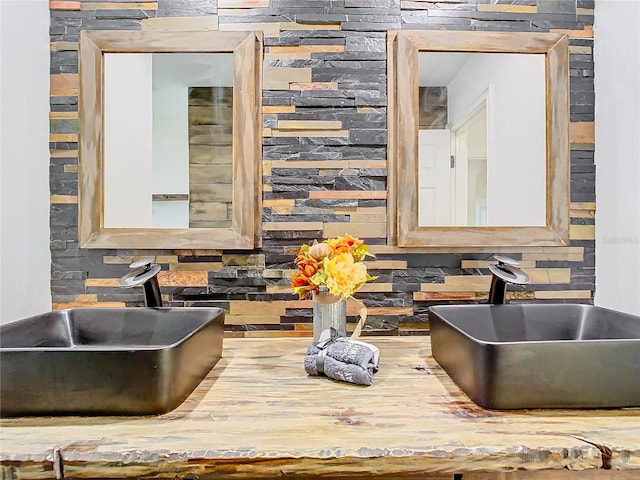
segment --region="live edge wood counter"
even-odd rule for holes
[[[381,367],[371,387],[361,387],[306,375],[301,364],[310,339],[224,339],[223,358],[181,406],[165,415],[141,417],[57,417],[1,419],[2,478],[34,479],[54,478],[54,450],[59,450],[66,478],[133,478],[226,479],[284,477],[330,477],[353,476],[393,478],[452,478],[452,473],[462,473],[464,479],[507,478],[640,479],[640,409],[590,410],[487,411],[473,404],[452,382],[432,358],[429,337],[369,337],[365,339],[381,349]]]

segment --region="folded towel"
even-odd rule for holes
[[[379,349],[373,345],[363,342],[343,337],[337,337],[335,330],[331,329],[330,335],[325,331],[318,342],[309,345],[304,361],[304,367],[307,374],[312,375],[325,375],[330,378],[351,383],[365,385],[372,385],[373,375],[378,369],[379,361]]]

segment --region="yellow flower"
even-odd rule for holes
[[[295,259],[295,264],[298,268],[298,272],[293,273],[291,280],[294,292],[301,298],[307,297],[311,291],[318,292],[320,286],[326,285],[331,294],[345,298],[352,296],[357,291],[368,281],[377,279],[377,277],[368,275],[366,266],[362,263],[366,257],[375,257],[361,239],[357,238],[345,233],[344,235],[328,239],[321,243],[315,242],[310,246],[305,243],[301,246]]]
[[[349,297],[359,289],[362,284],[366,282],[368,278],[366,265],[360,262],[354,262],[353,256],[348,253],[342,253],[337,255],[332,259],[324,258],[324,269],[327,275],[326,284],[331,294],[341,296],[345,298]]]

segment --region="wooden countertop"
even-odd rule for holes
[[[581,470],[602,468],[603,462],[613,469],[640,469],[640,409],[591,410],[487,411],[473,404],[453,383],[432,358],[429,337],[367,337],[381,349],[381,368],[368,388],[305,375],[302,362],[309,339],[224,339],[223,358],[182,405],[168,414],[145,417],[57,417],[1,419],[0,454],[4,478],[54,478],[51,468],[55,447],[60,449],[67,478],[130,478],[154,475],[208,478],[250,478],[289,475],[417,474],[427,472],[466,472],[559,469]]]

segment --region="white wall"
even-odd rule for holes
[[[594,43],[595,79],[595,113],[596,211],[596,285],[595,304],[602,306],[640,315],[640,28],[640,2],[633,0],[597,0],[595,7]]]
[[[152,78],[152,54],[105,54],[104,90],[105,88],[104,104],[104,226],[122,228],[152,228],[152,180],[153,158],[152,143],[153,139]]]
[[[530,226],[546,224],[546,169],[544,160],[546,156],[545,107],[545,55],[488,53],[471,55],[451,82],[447,85],[449,124],[451,128],[468,116],[484,92],[489,90],[488,107],[488,151],[487,194],[488,225],[503,225]]]
[[[189,76],[183,72],[187,71],[183,55],[167,54],[153,54],[153,189],[155,194],[176,193],[189,194],[189,129],[188,100]],[[180,77],[164,75],[168,71],[181,73]],[[185,224],[188,228],[188,210]]]
[[[0,0],[0,200],[0,324],[51,310],[50,279],[51,260],[49,246],[49,180],[48,176],[49,156],[48,148],[49,74],[49,13],[47,0]]]
[[[181,85],[164,81],[164,78],[156,74],[156,67],[157,59],[154,54],[153,97],[153,135],[152,144],[153,158],[150,184],[154,193],[161,194],[189,194],[189,128],[188,105],[188,87]],[[189,200],[182,201],[159,201],[153,202],[152,224],[154,228],[170,227],[175,228],[189,228]]]
[[[159,194],[189,194],[189,134],[188,75],[181,75],[176,78],[176,74],[182,74],[188,65],[182,55],[168,54],[153,54],[153,157],[152,180],[153,192]],[[182,201],[153,201],[153,227],[158,228],[189,228],[189,200]],[[169,71],[172,75],[165,75]]]

